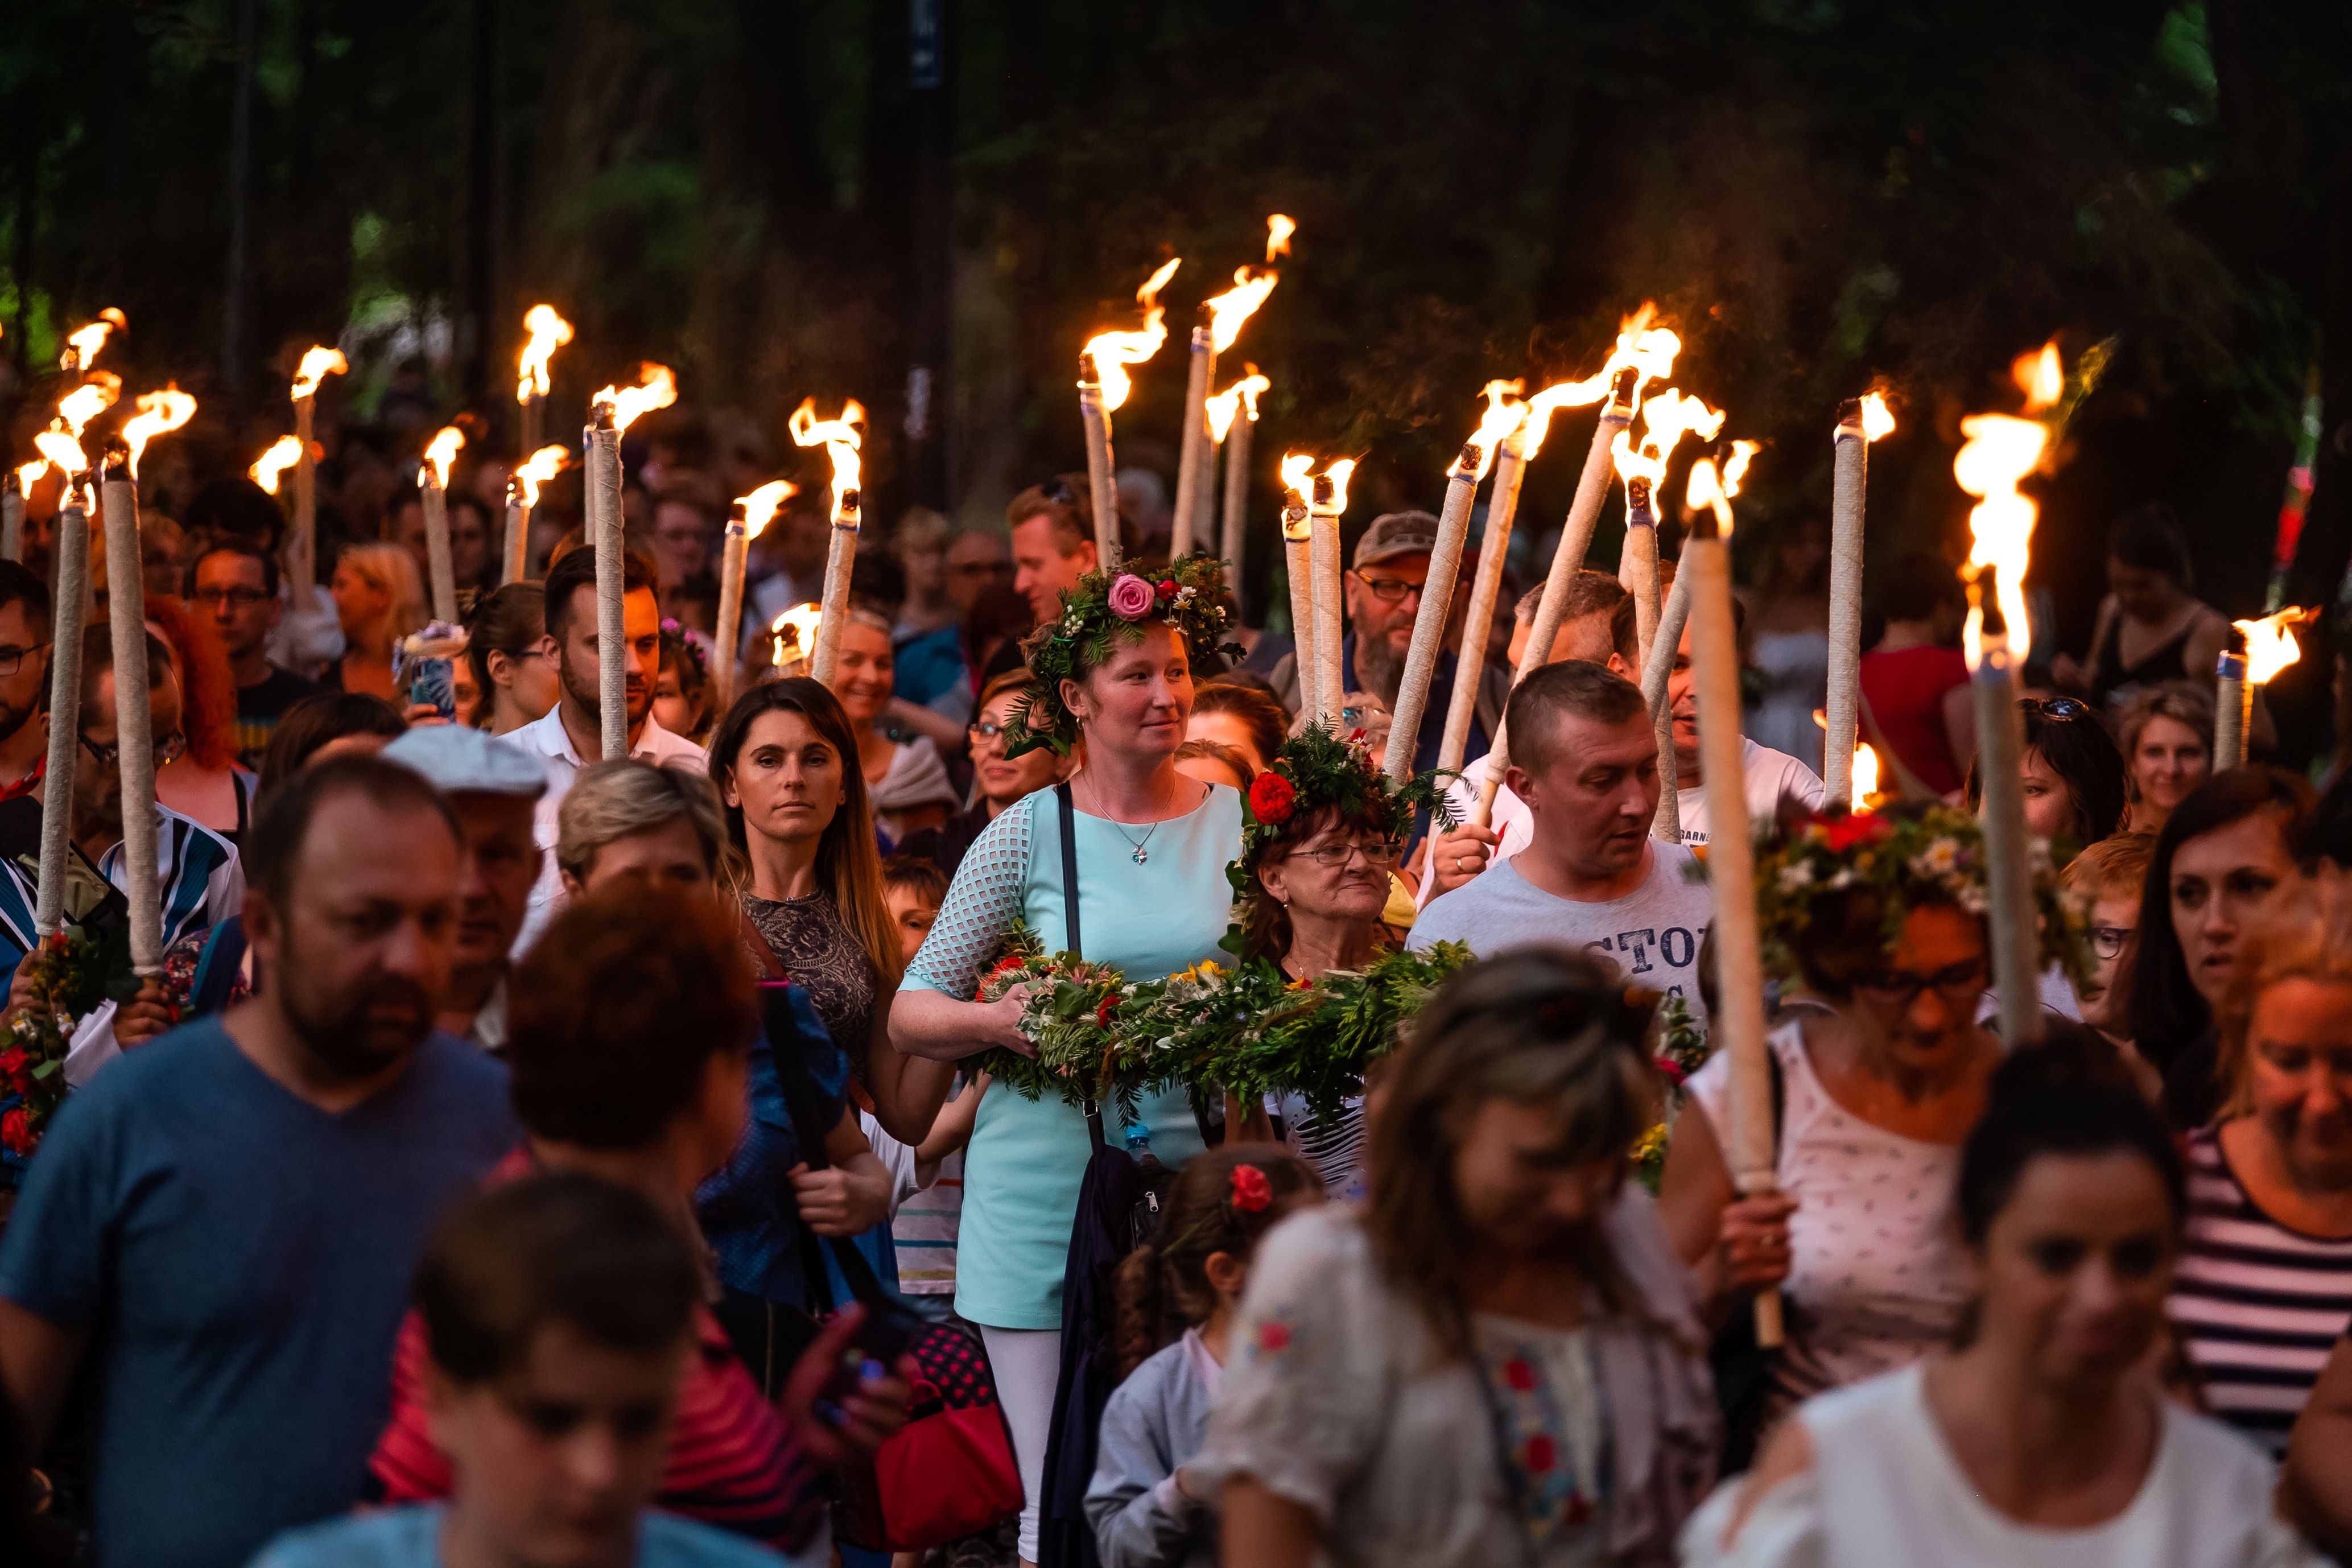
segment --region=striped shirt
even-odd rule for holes
[[[2217,1128],[2192,1132],[2188,1148],[2189,1210],[2183,1250],[2167,1310],[2186,1356],[2197,1373],[2211,1413],[2247,1435],[2274,1457],[2283,1455],[2292,1426],[2352,1315],[2352,1237],[2321,1238],[2292,1232],[2260,1210],[2223,1158]]]
[[[191,931],[205,929],[241,910],[246,886],[236,849],[221,834],[157,803],[157,874],[163,947]],[[37,842],[28,854],[0,867],[0,962],[11,970],[34,945],[38,864]],[[127,892],[127,870],[121,841],[101,855],[95,868],[110,884]],[[95,886],[81,893],[69,889],[64,911],[69,922],[84,917],[94,901]],[[69,857],[68,869],[88,862]],[[37,807],[30,823],[37,838]]]

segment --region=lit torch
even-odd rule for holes
[[[248,468],[248,477],[267,493],[274,497],[279,493],[284,474],[298,462],[300,452],[300,443],[295,436],[289,434],[281,437]]]
[[[544,303],[533,306],[525,315],[523,325],[530,335],[519,356],[519,377],[516,395],[520,411],[521,449],[527,453],[541,450],[544,404],[551,390],[550,363],[556,349],[573,341],[573,327],[550,305]]]
[[[1168,260],[1149,278],[1136,296],[1144,308],[1144,326],[1136,331],[1099,333],[1087,342],[1081,354],[1079,402],[1087,444],[1089,491],[1095,516],[1098,570],[1111,571],[1120,559],[1109,415],[1124,404],[1132,387],[1124,366],[1148,361],[1165,342],[1164,310],[1155,298],[1181,265],[1181,257]]]
[[[194,400],[174,391],[140,398],[141,410],[106,450],[100,490],[108,582],[121,787],[121,813],[131,968],[142,980],[160,973],[163,945],[158,869],[158,826],[154,790],[153,727],[149,683],[143,574],[134,470],[137,453],[132,445],[161,428],[175,427],[194,413]],[[132,432],[142,420],[150,422],[143,432]]]
[[[2247,736],[2251,728],[2255,690],[2301,658],[2301,650],[2291,628],[2317,616],[2318,611],[2290,607],[2260,619],[2233,621],[2233,627],[2243,636],[2244,653],[2224,652],[2219,661],[2213,766],[2215,771],[2243,765]]]
[[[1826,726],[1823,774],[1828,799],[1858,798],[1853,773],[1857,725],[1867,459],[1867,446],[1891,433],[1895,424],[1882,394],[1874,390],[1842,405],[1834,429]]]
[[[598,618],[600,759],[626,756],[629,738],[626,696],[621,443],[625,428],[644,414],[673,404],[677,395],[676,377],[667,366],[642,363],[637,386],[605,386],[592,398],[590,423],[583,433],[587,531],[595,552]]]
[[[57,583],[52,615],[48,725],[35,923],[39,937],[55,936],[63,927],[74,774],[79,760],[80,655],[89,601],[88,516],[82,491],[75,480],[89,466],[78,441],[61,424],[35,437],[47,466],[58,468],[65,480],[51,547]]]
[[[1681,345],[1675,332],[1652,325],[1656,309],[1649,302],[1623,321],[1612,352],[1600,372],[1583,381],[1550,387],[1530,402],[1526,435],[1530,458],[1540,445],[1556,409],[1607,401],[1596,427],[1529,631],[1529,639],[1514,673],[1514,686],[1549,660],[1565,615],[1570,583],[1582,564],[1611,484],[1612,442],[1632,423],[1647,383],[1669,375]],[[1507,727],[1492,740],[1479,799],[1471,819],[1482,827],[1488,824],[1508,761]]]
[[[0,471],[0,559],[21,562],[23,557],[23,534],[25,510],[32,489],[49,467],[45,458]]]
[[[1963,571],[1970,604],[1962,643],[1970,668],[1978,740],[1994,975],[2003,1043],[2011,1049],[2040,1039],[2043,1022],[2038,997],[2037,935],[2021,782],[2023,742],[2013,671],[2031,642],[2022,584],[2038,509],[2017,487],[2040,462],[2051,432],[2039,421],[1990,413],[1964,416],[1960,427],[1967,439],[1953,466],[1960,489],[1980,499],[1969,516],[1973,547]],[[2029,409],[2049,405],[2061,384],[2053,348],[2021,360],[2017,368]],[[2002,624],[1988,626],[1989,605]]]
[[[568,448],[551,444],[541,447],[515,468],[509,481],[507,501],[504,583],[522,582],[528,575],[530,518],[539,504],[540,489],[570,463]]]
[[[780,673],[787,673],[789,665],[800,663],[804,672],[823,618],[822,606],[814,603],[804,603],[782,611],[770,625],[772,642],[772,662]]]
[[[1635,601],[1637,626],[1637,668],[1644,668],[1657,641],[1661,610],[1654,493],[1664,482],[1671,453],[1687,433],[1710,441],[1719,433],[1727,416],[1670,387],[1651,397],[1643,407],[1643,437],[1638,445],[1632,440],[1630,429],[1616,433],[1611,447],[1613,465],[1626,487],[1626,531],[1621,552],[1619,578]]]
[[[457,622],[454,566],[451,553],[446,494],[450,470],[459,449],[467,443],[464,432],[453,425],[439,429],[425,448],[419,474],[420,498],[424,512],[434,619],[453,627]]]
[[[1311,701],[1307,699],[1304,656],[1297,661],[1302,676],[1302,709],[1315,713],[1315,722],[1337,734],[1344,696],[1342,669],[1341,568],[1339,521],[1346,507],[1348,482],[1356,462],[1351,458],[1329,461],[1321,474],[1312,474],[1313,457],[1290,453],[1280,465],[1284,483],[1298,500],[1284,515],[1286,540],[1292,542],[1289,555],[1295,622],[1303,606],[1309,619],[1296,622],[1301,629],[1311,624],[1314,674]],[[1311,644],[1303,629],[1297,637],[1302,657]],[[1301,606],[1300,576],[1307,580],[1306,605]]]
[[[1206,300],[1201,308],[1207,321],[1192,329],[1184,419],[1173,511],[1171,557],[1190,552],[1196,536],[1208,533],[1214,459],[1205,410],[1210,387],[1213,384],[1216,357],[1234,347],[1244,323],[1262,307],[1280,278],[1273,268],[1259,270],[1244,266],[1234,272],[1235,288]]]
[[[67,346],[60,355],[60,370],[67,374],[79,374],[94,362],[111,331],[119,329],[127,330],[127,319],[120,309],[110,307],[100,312],[99,318],[67,335]]]
[[[294,528],[288,552],[292,580],[292,601],[298,613],[310,614],[316,609],[315,552],[315,474],[314,413],[316,395],[326,374],[348,374],[348,359],[337,349],[314,344],[304,353],[289,386],[299,457],[294,471]]]
[[[1527,405],[1517,397],[1525,383],[1496,380],[1483,389],[1488,405],[1476,431],[1461,447],[1447,470],[1447,489],[1392,712],[1391,734],[1384,756],[1384,771],[1392,782],[1402,783],[1413,773],[1427,696],[1453,605],[1454,592],[1477,488],[1496,458],[1498,447],[1527,418]]]
[[[733,502],[725,530],[719,598],[716,627],[719,665],[713,675],[718,687],[713,711],[723,715],[731,703],[740,660],[741,605],[750,542],[763,531],[783,502],[798,491],[790,481],[781,479],[763,484]]]
[[[798,446],[824,445],[833,468],[831,534],[822,600],[823,618],[810,656],[809,671],[813,678],[829,686],[837,664],[839,647],[847,611],[847,600],[860,521],[860,436],[856,426],[865,424],[865,412],[856,399],[846,400],[840,418],[825,421],[817,419],[813,397],[794,411],[787,426]]]
[[[1211,433],[1224,465],[1223,509],[1221,535],[1221,553],[1224,562],[1226,582],[1240,605],[1242,594],[1249,466],[1259,395],[1270,387],[1269,380],[1245,361],[1244,377],[1225,392],[1208,398],[1205,408]]]

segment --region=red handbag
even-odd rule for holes
[[[908,1422],[877,1453],[869,1469],[845,1479],[844,1496],[836,1510],[835,1527],[840,1540],[871,1551],[919,1552],[987,1531],[1024,1506],[1024,1495],[1008,1430],[982,1347],[954,1328],[933,1324],[921,1331],[909,1349],[919,1368],[910,1393]]]

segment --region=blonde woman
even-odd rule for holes
[[[2130,795],[2129,820],[2134,830],[2159,831],[2175,807],[2210,775],[2215,711],[2212,692],[2188,681],[2174,681],[2139,688],[2122,702],[2116,713],[2116,733],[2126,765]]]
[[[880,727],[886,719],[897,721],[907,704],[893,704],[896,666],[890,623],[873,611],[853,607],[844,627],[838,661],[831,689],[856,733],[859,763],[877,820],[896,845],[919,830],[941,826],[961,802],[932,738],[920,732],[902,742]],[[950,734],[953,723],[940,721]]]
[[[330,665],[321,679],[322,687],[377,696],[404,707],[395,689],[392,658],[399,638],[425,625],[427,617],[423,583],[413,558],[402,546],[389,543],[367,543],[346,547],[338,562],[331,588],[347,648],[341,659]]]

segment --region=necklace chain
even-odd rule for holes
[[[1146,847],[1164,818],[1150,823],[1140,839],[1129,836],[1123,826],[1105,811],[1101,819],[1109,825],[1131,848],[1130,860],[1139,867],[1147,865],[1149,858]],[[1100,788],[1090,784],[1089,791],[1096,800],[1098,808],[1104,806]]]

